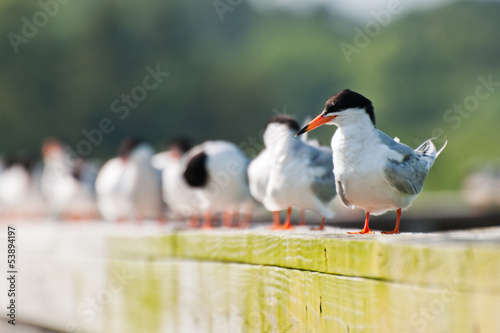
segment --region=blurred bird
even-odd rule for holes
[[[365,227],[359,233],[373,233],[369,226],[369,215],[379,215],[391,210],[397,210],[397,219],[395,229],[391,233],[399,233],[401,210],[408,208],[422,190],[425,179],[434,161],[446,146],[446,142],[438,152],[432,142],[428,140],[414,150],[376,129],[374,109],[370,100],[359,94],[350,90],[343,90],[328,100],[322,113],[302,129],[297,135],[310,131],[324,124],[336,125],[338,129],[334,135],[331,142],[335,164],[334,170],[336,181],[337,192],[345,206],[353,208],[362,208],[366,213]]]
[[[204,214],[204,228],[211,228],[211,214],[223,213],[222,225],[230,227],[232,222],[235,213],[242,215],[241,226],[247,226],[250,222],[254,203],[248,187],[247,171],[249,160],[237,146],[231,143],[223,141],[208,141],[191,149],[187,157],[187,163],[183,175],[188,185],[195,189],[200,206]]]
[[[305,133],[299,137],[304,142],[313,147],[319,148],[325,150],[328,154],[332,154],[331,148],[330,147],[322,146],[318,140],[314,138],[310,139],[309,137],[308,139],[308,133]],[[300,209],[300,216],[299,225],[304,226],[306,225],[306,210],[304,209]],[[312,119],[309,115],[303,123],[303,127],[304,126],[309,123]],[[324,225],[320,226],[319,230],[323,230],[324,229]]]
[[[162,211],[161,186],[159,174],[152,166],[151,159],[154,153],[153,148],[148,144],[138,139],[130,139],[124,141],[121,145],[119,151],[119,157],[113,158],[104,164],[99,173],[96,182],[96,189],[99,209],[102,215],[106,220],[115,221],[132,220],[141,221],[145,219],[156,219],[160,220],[163,218]]]
[[[481,165],[473,170],[466,178],[465,181],[463,194],[465,203],[473,207],[484,209],[489,209],[500,206],[500,164],[495,164],[494,161],[481,161]]]
[[[328,206],[335,196],[332,154],[329,148],[324,147],[318,148],[295,138],[294,134],[300,129],[298,122],[289,116],[276,116],[269,120],[264,133],[265,150],[252,162],[249,168],[250,187],[256,199],[263,202],[266,209],[273,212],[274,229],[291,229],[291,206],[297,207],[301,210],[313,210],[323,218],[319,230],[324,228],[325,218],[331,218],[335,215]],[[284,226],[280,228],[279,211],[287,209],[287,218]]]
[[[161,173],[169,160],[169,155],[168,151],[162,151],[152,156],[151,163],[152,161],[152,166]]]
[[[18,217],[39,217],[45,214],[45,205],[39,189],[39,178],[40,170],[34,166],[33,159],[29,154],[20,154],[11,156],[7,159],[2,171],[0,171],[0,211],[9,218]]]
[[[65,146],[59,141],[53,138],[49,138],[43,143],[42,150],[44,165],[41,177],[41,187],[43,195],[48,202],[55,213],[65,219],[95,218],[97,215],[97,211],[94,188],[97,168],[86,162],[77,156],[73,156]]]
[[[248,167],[249,190],[254,199],[263,204],[266,194],[266,190],[269,180],[269,170],[271,166],[271,157],[268,150],[265,147],[250,163]]]
[[[200,210],[194,189],[188,185],[183,176],[187,161],[186,154],[189,150],[191,146],[188,140],[183,138],[179,138],[174,140],[170,143],[169,148],[165,153],[165,158],[162,179],[163,199],[173,213],[184,218],[189,218],[192,226],[198,226],[199,220]]]

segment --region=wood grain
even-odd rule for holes
[[[411,234],[395,236],[351,236],[337,230],[322,233],[300,230],[292,232],[270,232],[264,229],[238,230],[187,231],[170,228],[104,227],[100,225],[56,227],[49,225],[20,225],[19,249],[19,320],[67,332],[339,332],[395,332],[399,333],[430,332],[500,332],[500,228],[437,234]],[[0,281],[0,288],[5,289],[5,281]]]

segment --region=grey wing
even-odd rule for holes
[[[378,130],[379,138],[382,144],[386,145],[389,148],[405,156],[409,154],[415,153],[415,152],[412,148],[393,139],[384,133],[382,131]]]
[[[421,160],[419,155],[415,154],[409,154],[400,162],[396,160],[392,159],[387,160],[384,171],[386,179],[392,187],[401,192],[412,195],[420,193],[423,188],[424,181],[428,173],[428,169],[426,163]]]
[[[333,159],[331,150],[322,149],[324,147],[318,148],[308,146],[309,150],[309,158],[310,162],[309,167],[313,170],[311,181],[311,188],[314,194],[324,203],[329,203],[336,196],[335,185],[335,178],[333,172]]]
[[[402,155],[402,162],[394,159],[388,159],[385,166],[384,171],[386,179],[391,186],[400,192],[412,195],[420,193],[423,188],[424,181],[428,173],[429,169],[428,163],[423,158],[422,152],[414,150],[408,146],[398,142],[388,136],[379,130],[379,137],[382,143],[392,150],[397,152]]]

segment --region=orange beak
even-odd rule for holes
[[[302,134],[312,130],[320,126],[329,122],[333,119],[337,117],[337,115],[330,116],[326,116],[322,114],[321,114],[314,119],[295,135],[298,136]]]

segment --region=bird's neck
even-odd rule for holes
[[[185,158],[185,154],[184,156],[176,157],[168,156],[165,164],[164,171],[169,174],[176,174],[181,172],[184,163],[185,164],[186,163]]]
[[[377,131],[374,125],[371,121],[368,116],[363,116],[361,117],[344,117],[338,120],[337,127],[338,125],[338,130],[343,137],[348,138],[355,140],[370,140],[377,135]]]
[[[336,132],[332,139],[332,149],[338,154],[347,154],[355,156],[366,150],[372,150],[379,140],[377,130],[373,124],[369,121],[362,120],[357,122],[349,121],[339,124]]]
[[[288,154],[291,148],[295,143],[295,141],[299,141],[300,140],[295,140],[295,138],[290,137],[288,138],[281,138],[275,141],[269,148],[269,149],[272,153],[272,155],[277,157],[281,156],[285,154]]]
[[[273,153],[270,155],[279,155],[288,153],[291,147],[301,141],[299,139],[295,138],[294,133],[287,129],[278,129],[271,133],[265,134],[264,139],[266,148],[270,150]]]
[[[142,168],[151,167],[152,167],[150,159],[145,158],[141,157],[133,157],[135,158],[131,158],[128,160],[128,164],[131,165]]]

